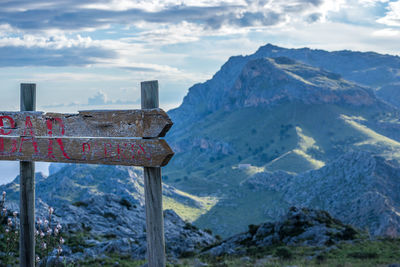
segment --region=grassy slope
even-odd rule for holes
[[[400,262],[400,239],[383,239],[372,241],[365,240],[355,241],[353,244],[349,243],[342,243],[338,245],[336,249],[324,252],[325,248],[293,246],[284,247],[280,246],[276,246],[266,247],[262,249],[255,249],[249,248],[247,255],[235,256],[225,256],[214,258],[210,257],[200,256],[178,260],[178,262],[170,263],[166,266],[171,266],[182,267],[199,265],[200,262],[209,264],[207,266],[292,266],[306,267],[311,266],[341,266],[358,267],[381,266]],[[119,266],[140,266],[145,262],[133,260],[128,256],[123,256],[112,254],[107,256],[110,258],[88,260],[80,262],[80,266],[115,266],[117,261]]]
[[[167,182],[186,192],[196,195],[218,197],[219,201],[209,212],[201,216],[196,222],[199,226],[211,228],[215,232],[224,236],[246,229],[248,223],[257,223],[270,219],[264,212],[268,207],[285,208],[285,203],[281,203],[277,194],[272,192],[254,193],[245,188],[240,187],[240,183],[256,171],[271,170],[284,170],[296,173],[318,168],[322,166],[342,153],[352,149],[362,149],[380,153],[384,155],[399,158],[396,152],[400,147],[399,143],[378,133],[379,129],[371,129],[364,125],[365,121],[371,120],[378,121],[384,117],[387,122],[389,116],[395,123],[399,123],[394,114],[389,114],[387,110],[333,105],[307,105],[299,103],[292,103],[276,106],[271,110],[259,108],[250,108],[228,112],[221,111],[210,115],[188,130],[180,139],[201,138],[210,141],[222,141],[230,144],[234,152],[230,154],[225,155],[203,150],[195,146],[190,153],[178,153],[168,167],[164,168],[164,174],[168,176]],[[247,170],[238,170],[238,163],[251,163],[253,167]],[[183,166],[179,166],[173,162],[184,162]]]

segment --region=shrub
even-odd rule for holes
[[[293,256],[293,254],[288,248],[284,247],[280,247],[276,249],[275,255],[280,258],[285,259],[291,259]]]
[[[207,228],[208,229],[204,229],[204,233],[205,232],[209,234],[212,235],[212,230]]]
[[[122,198],[119,203],[120,203],[120,205],[124,206],[129,210],[131,209],[132,205],[127,199],[123,198]]]
[[[349,225],[346,225],[346,227],[342,234],[342,238],[346,240],[350,240],[354,239],[357,234],[357,232],[354,228]]]
[[[370,259],[377,258],[379,256],[378,253],[374,252],[366,251],[368,252],[363,251],[359,251],[357,252],[353,252],[348,254],[349,257],[361,259]]]
[[[188,222],[186,222],[184,228],[184,229],[189,230],[198,230],[198,228],[192,224]]]
[[[254,235],[257,231],[259,227],[259,225],[250,224],[249,226],[248,224],[249,233],[252,235]]]
[[[11,212],[6,210],[5,201],[6,192],[3,192],[1,201],[0,202],[0,251],[6,253],[0,254],[0,260],[1,264],[5,264],[6,266],[17,265],[19,248],[19,240],[20,232],[17,212]],[[62,236],[62,226],[58,223],[53,221],[54,208],[50,207],[49,208],[48,218],[38,218],[35,224],[35,237],[36,245],[35,250],[36,254],[35,257],[38,264],[42,258],[44,262],[51,252],[55,250],[57,251],[57,259],[62,255],[62,247],[65,241]]]
[[[103,217],[108,218],[112,218],[114,220],[118,217],[113,213],[109,212],[105,212],[103,215]]]
[[[48,218],[43,220],[39,218],[36,222],[36,249],[35,247],[36,253],[36,261],[39,262],[41,258],[45,258],[55,249],[57,249],[57,257],[61,256],[62,250],[62,246],[65,241],[61,235],[62,226],[58,223],[53,222],[52,217],[54,210],[52,207],[49,207],[49,211]]]
[[[71,204],[74,206],[79,207],[84,206],[82,207],[87,207],[88,205],[88,203],[80,201],[77,201]]]

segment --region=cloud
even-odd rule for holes
[[[117,55],[112,51],[101,48],[92,47],[88,48],[76,47],[57,49],[49,49],[37,47],[11,46],[0,47],[0,67],[7,67],[14,66],[12,67],[27,66],[85,66],[91,64],[96,63],[98,58],[113,58]]]
[[[109,100],[107,95],[104,91],[100,90],[101,91],[98,91],[92,96],[87,99],[87,103],[81,103],[74,101],[75,102],[63,103],[55,103],[44,105],[41,106],[44,108],[63,108],[77,107],[77,109],[79,109],[83,107],[97,107],[95,108],[101,107],[114,106],[114,107],[130,105],[136,105],[140,104],[140,99],[134,100],[136,101],[118,99],[114,100]]]
[[[87,106],[97,106],[116,105],[123,105],[136,104],[140,104],[140,99],[138,100],[133,101],[131,100],[121,100],[123,99],[109,100],[107,94],[103,91],[101,90],[97,92],[93,96],[89,97],[87,102]],[[70,103],[73,105],[75,105],[75,103]]]
[[[193,45],[197,42],[204,42],[208,39],[244,38],[255,34],[281,31],[285,32],[285,28],[292,28],[309,27],[313,24],[320,24],[322,28],[325,23],[332,22],[359,25],[376,23],[378,16],[370,16],[374,7],[378,5],[389,7],[379,22],[395,24],[399,16],[396,2],[389,3],[385,0],[285,0],[179,0],[93,0],[89,2],[79,0],[60,0],[56,1],[44,0],[29,1],[15,0],[2,0],[0,12],[0,67],[11,66],[79,66],[94,65],[102,67],[119,68],[137,73],[170,73],[181,78],[184,71],[180,67],[187,58],[196,56],[187,50],[172,54],[164,53],[168,46],[186,43]],[[314,34],[309,43],[315,42],[317,38]],[[210,50],[206,56],[216,56]],[[265,39],[264,43],[272,40]],[[380,29],[376,27],[372,32]]]
[[[103,105],[107,103],[107,96],[104,92],[100,91],[101,92],[97,92],[94,96],[90,97],[89,97],[88,101],[88,105]]]
[[[117,57],[117,53],[111,49],[108,49],[91,40],[91,38],[82,38],[79,34],[74,38],[68,38],[64,35],[59,35],[47,37],[29,34],[18,37],[0,37],[0,67],[19,66],[83,66],[95,63],[100,59],[111,59]]]
[[[55,29],[70,31],[92,30],[116,24],[125,25],[131,25],[142,22],[159,23],[179,23],[183,21],[200,24],[207,28],[217,29],[226,24],[231,24],[240,27],[258,26],[262,25],[267,26],[274,25],[284,20],[288,16],[296,16],[304,12],[312,11],[322,5],[322,0],[254,1],[156,1],[112,1],[96,0],[86,5],[76,0],[61,0],[57,1],[43,0],[35,1],[3,1],[0,13],[0,24],[8,24],[13,28],[25,31],[37,31]]]
[[[400,1],[396,1],[394,2],[390,2],[387,9],[388,10],[384,17],[377,20],[377,22],[390,26],[393,26],[400,27]]]

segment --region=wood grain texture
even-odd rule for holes
[[[161,168],[152,168],[144,167],[144,186],[145,194],[146,216],[146,227],[147,249],[148,267],[163,267],[166,265],[165,252],[164,227],[162,200],[162,191]],[[159,104],[158,81],[141,82],[141,109],[147,109],[158,108]]]
[[[0,135],[20,136],[31,135],[31,130],[34,136],[75,137],[164,137],[173,124],[169,117],[163,110],[156,108],[157,109],[137,110],[98,110],[80,111],[76,114],[51,113],[35,112],[0,112]]]
[[[159,108],[159,95],[158,82],[159,81],[155,80],[153,81],[149,81],[141,82],[141,106],[142,110],[149,109]]]
[[[162,198],[161,168],[144,168],[145,191],[146,211],[146,229],[148,249],[147,253],[148,257],[148,266],[151,267],[165,266],[165,252],[164,229]]]
[[[20,164],[20,235],[20,266],[25,267],[35,267],[35,235],[34,237],[35,229],[35,162],[21,161]],[[20,91],[20,111],[34,111],[36,107],[36,84],[21,84]]]
[[[78,163],[99,164],[138,166],[147,166],[151,167],[158,166],[165,166],[173,155],[173,152],[164,139],[144,139],[122,138],[66,138],[32,137],[0,137],[0,160],[16,160],[29,161],[27,160],[50,162]]]
[[[34,190],[35,182],[35,166],[34,162],[24,161],[20,161],[20,213],[19,217],[20,221],[20,266],[24,266],[35,267],[35,235],[34,237],[35,229],[35,188]]]

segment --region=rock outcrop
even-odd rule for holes
[[[301,208],[291,207],[287,214],[280,220],[274,223],[270,222],[263,223],[259,225],[249,225],[249,231],[231,237],[223,241],[217,245],[207,250],[203,253],[215,256],[228,255],[246,255],[249,247],[260,248],[275,245],[293,245],[314,246],[321,247],[334,245],[341,241],[352,240],[360,236],[362,233],[351,226],[344,224],[340,221],[332,217],[326,211]]]
[[[400,189],[400,167],[397,161],[391,161],[364,151],[349,152],[331,163],[319,169],[295,175],[281,171],[273,172],[264,172],[256,174],[242,184],[254,190],[271,190],[282,193],[283,200],[289,204],[327,210],[334,216],[344,222],[366,229],[373,235],[383,235],[395,237],[400,235],[400,199],[399,195]]]
[[[46,177],[41,174],[36,174],[36,218],[45,220],[48,216],[48,211],[50,206],[54,208],[53,221],[61,223],[66,242],[62,253],[70,260],[80,260],[86,257],[96,257],[109,253],[127,254],[136,259],[144,259],[146,254],[146,230],[142,171],[138,168],[128,167],[93,165],[63,165],[61,169],[54,168],[50,176]],[[164,214],[166,249],[168,257],[174,258],[195,253],[201,248],[212,244],[216,241],[215,237],[183,220],[172,210],[165,210]],[[18,211],[19,187],[19,176],[11,183],[0,187],[0,191],[7,191],[7,207],[11,210]],[[202,207],[200,202],[166,184],[163,189],[166,196],[180,203],[194,207]],[[68,236],[78,235],[82,237],[79,244],[70,245]]]

